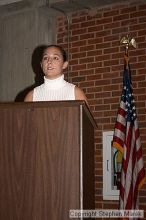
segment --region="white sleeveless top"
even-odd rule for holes
[[[44,77],[44,83],[39,86],[35,88],[34,87],[33,96],[33,101],[48,101],[71,100],[75,100],[75,85],[71,84],[64,80],[64,75],[61,75],[59,78],[51,80]]]

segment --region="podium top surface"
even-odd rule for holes
[[[53,107],[60,107],[58,108],[65,107],[81,107],[85,112],[92,124],[93,124],[94,128],[97,128],[97,125],[95,120],[90,110],[85,101],[81,100],[70,100],[68,101],[52,101],[34,102],[0,102],[0,109],[17,108],[32,109],[36,108]]]

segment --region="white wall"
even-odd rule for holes
[[[35,7],[29,8],[22,10],[11,11],[4,14],[0,18],[0,101],[14,101],[19,92],[23,91],[27,87],[34,84],[35,79],[35,75],[32,68],[31,63],[32,55],[35,48],[41,44],[47,44],[56,42],[56,22],[54,14],[47,8],[41,6],[40,8]]]

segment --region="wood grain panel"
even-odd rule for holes
[[[82,136],[83,140],[83,203],[84,209],[95,209],[95,203],[92,201],[95,201],[95,172],[94,157],[95,153],[94,144],[94,129],[93,125],[89,119],[83,107],[83,114],[82,112],[83,122],[83,129],[84,131]]]
[[[1,172],[0,179],[0,185],[1,191],[0,198],[1,196],[0,203],[0,219],[24,219],[20,217],[25,209],[24,204],[27,204],[27,200],[29,200],[26,193],[27,189],[33,190],[33,183],[29,182],[30,179],[33,179],[33,172],[29,172],[30,170],[34,170],[35,161],[35,157],[34,153],[35,151],[34,146],[35,136],[30,134],[33,129],[35,129],[34,125],[33,120],[32,114],[26,110],[24,111],[19,109],[14,111],[10,109],[3,109],[0,115],[1,117],[0,129],[1,133],[0,144],[0,174]],[[27,218],[29,215],[27,212]]]
[[[0,211],[0,219],[5,220],[59,220],[65,220],[69,219],[69,209],[79,209],[80,192],[79,183],[79,176],[80,174],[79,165],[79,110],[75,107],[65,107],[60,108],[56,107],[48,108],[44,107],[38,108],[1,108],[0,111]]]

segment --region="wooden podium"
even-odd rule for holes
[[[55,102],[14,103],[0,103],[0,220],[66,220],[71,219],[69,216],[70,210],[94,209],[94,129],[96,125],[91,113],[86,105],[83,101],[59,101]]]

